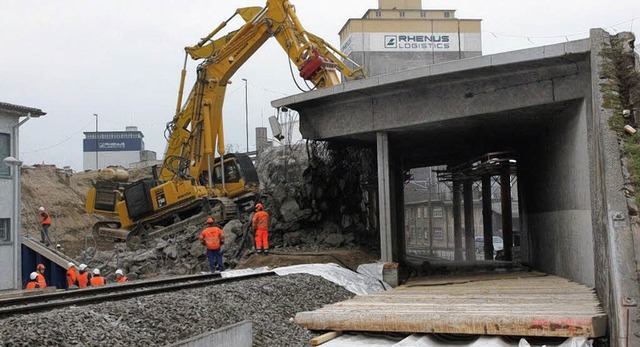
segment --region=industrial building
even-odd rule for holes
[[[452,60],[482,56],[481,31],[481,19],[460,19],[455,17],[455,10],[423,10],[421,0],[378,0],[378,9],[369,9],[361,19],[349,19],[340,31],[341,50],[354,62],[363,67],[367,76],[373,76],[396,72]]]
[[[83,141],[83,170],[92,170],[104,168],[111,166],[121,166],[127,168],[134,167],[145,167],[141,163],[149,162],[156,163],[156,152],[145,150],[143,133],[138,130],[136,126],[127,126],[125,131],[110,131],[88,132],[84,132],[85,138]]]
[[[21,163],[19,159],[19,127],[32,117],[39,117],[47,114],[40,109],[0,102],[0,157],[2,161],[0,165],[0,213],[0,264],[4,264],[0,276],[0,290],[13,289],[18,289],[22,288],[21,273],[21,251],[20,228],[21,222],[20,209],[20,169]]]

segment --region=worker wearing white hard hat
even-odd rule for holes
[[[125,275],[124,277],[124,273],[122,269],[117,269],[115,273],[116,275],[116,282],[119,283],[124,283],[128,281],[128,279]]]
[[[90,284],[91,274],[88,270],[87,265],[85,264],[80,264],[78,268],[80,272],[79,273],[77,277],[77,284],[79,288],[85,288]]]
[[[39,210],[39,219],[41,227],[41,242],[46,244],[48,247],[51,244],[48,232],[48,230],[51,225],[51,218],[48,212],[46,212],[44,207],[40,206],[38,210]]]
[[[67,265],[67,274],[66,272],[68,288],[70,287],[77,286],[78,273],[77,273],[75,264],[73,262],[69,262]]]
[[[25,288],[25,289],[30,290],[37,289],[35,288],[40,288],[40,285],[38,281],[38,273],[36,272],[32,272],[30,275],[30,280],[27,284]]]
[[[90,280],[90,285],[93,287],[101,286],[105,284],[106,284],[105,278],[104,277],[100,275],[100,270],[97,268],[96,267],[93,271],[93,275],[91,279]]]

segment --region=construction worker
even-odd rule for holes
[[[39,216],[41,227],[41,242],[47,244],[45,245],[50,246],[50,240],[48,232],[48,230],[51,224],[51,219],[50,215],[46,212],[44,207],[40,206],[42,207],[39,207]]]
[[[47,286],[46,280],[44,276],[45,268],[46,267],[42,264],[37,264],[36,275],[37,273],[37,280],[40,286],[40,288],[46,288]]]
[[[252,222],[252,226],[255,233],[255,243],[256,251],[260,254],[268,255],[269,251],[268,234],[269,218],[269,214],[263,210],[263,206],[261,203],[257,203],[255,207],[256,211],[253,217]]]
[[[101,286],[106,284],[106,282],[104,277],[100,275],[100,270],[97,268],[96,267],[93,271],[93,275],[90,280],[90,285],[93,287]]]
[[[77,278],[77,283],[79,288],[86,288],[90,283],[91,276],[90,272],[89,272],[86,264],[80,264],[78,270],[79,268],[80,273]]]
[[[128,279],[125,275],[124,277],[124,273],[122,269],[117,269],[115,273],[116,275],[116,282],[119,283],[124,283],[128,281]]]
[[[38,273],[36,272],[32,272],[30,275],[30,280],[32,280],[28,282],[25,288],[25,289],[30,290],[37,289],[35,288],[40,288],[40,285],[37,279],[38,277]]]
[[[75,264],[73,262],[69,262],[68,265],[68,269],[66,274],[68,287],[77,286],[77,281],[78,275],[77,273]]]
[[[214,221],[212,218],[208,218],[206,222],[208,226],[201,233],[199,237],[200,243],[206,246],[207,252],[206,251],[211,272],[216,271],[216,264],[217,262],[217,267],[220,272],[224,271],[223,259],[220,250],[221,245],[224,243],[224,235],[222,230],[216,226]]]

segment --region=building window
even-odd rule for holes
[[[375,14],[375,16],[379,18],[382,17],[381,11],[376,11]]]
[[[421,214],[422,209],[419,207],[417,207],[417,218],[422,218],[422,212]]]
[[[423,10],[422,12],[421,10],[421,17],[424,18],[427,16],[427,12]]]
[[[0,219],[0,242],[10,242],[11,240],[10,219],[5,218],[1,218],[3,219]]]
[[[444,236],[443,229],[441,228],[434,228],[434,240],[444,240]]]
[[[436,218],[442,218],[443,216],[443,212],[442,208],[434,208],[433,211],[433,217]]]
[[[450,12],[446,11],[444,13],[444,17],[446,18],[450,18]]]
[[[428,208],[429,207],[424,207],[424,214],[425,218],[428,218],[429,217]]]
[[[405,11],[400,11],[399,14],[400,17],[405,17]]]
[[[6,134],[0,133],[0,160],[10,156],[10,135]],[[9,166],[0,161],[0,176],[10,176],[11,171]]]

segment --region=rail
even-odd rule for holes
[[[263,272],[222,278],[219,274],[203,274],[165,278],[161,279],[120,284],[111,284],[99,287],[83,289],[61,291],[21,297],[9,298],[0,300],[0,317],[16,314],[47,310],[60,307],[126,299],[135,297],[200,287],[210,285],[215,285],[274,275],[274,272]]]

